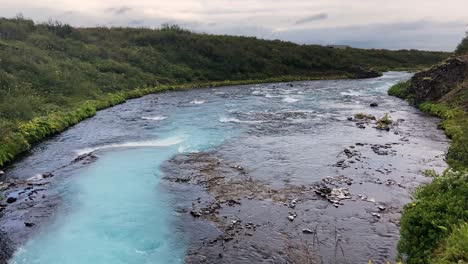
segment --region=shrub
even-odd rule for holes
[[[388,90],[388,94],[392,96],[395,96],[403,99],[407,99],[409,95],[408,90],[409,84],[410,86],[410,81],[405,81],[407,82],[401,82],[394,85]]]
[[[449,237],[443,241],[442,241],[431,259],[432,263],[442,264],[459,263],[468,263],[468,223],[465,222],[459,226],[455,227]]]
[[[468,171],[457,171],[447,170],[441,175],[435,177],[432,183],[424,185],[418,188],[414,194],[414,202],[405,206],[403,215],[401,219],[401,238],[398,244],[398,250],[401,257],[406,258],[408,264],[419,264],[428,263],[430,256],[437,245],[445,238],[458,226],[466,222],[468,215],[466,195],[468,192]]]
[[[362,113],[358,113],[354,115],[354,118],[359,119],[375,120],[376,120],[375,116],[368,114]]]

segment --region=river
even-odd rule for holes
[[[386,92],[391,85],[411,77],[408,73],[390,72],[379,78],[358,80],[331,80],[265,84],[191,90],[150,95],[101,111],[97,115],[38,145],[26,156],[6,171],[9,178],[17,181],[16,187],[6,190],[6,194],[19,200],[6,208],[0,226],[10,237],[17,249],[10,263],[95,263],[277,263],[366,263],[371,258],[377,263],[394,262],[398,237],[398,221],[403,205],[409,202],[415,187],[430,180],[420,173],[426,169],[443,170],[446,166],[443,158],[448,146],[444,133],[436,128],[438,119],[425,115],[399,99],[387,96]],[[373,119],[363,123],[350,117],[361,112],[381,117],[388,112],[394,123],[389,132],[376,129]],[[325,185],[337,192],[335,197],[323,189]],[[378,103],[378,107],[369,107],[372,102]]]

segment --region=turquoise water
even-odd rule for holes
[[[382,116],[391,109],[399,109],[391,117],[405,119],[409,133],[434,134],[432,130],[421,125],[425,123],[416,111],[404,102],[386,95],[386,90],[394,83],[409,78],[409,73],[389,73],[376,79],[302,82],[291,84],[269,84],[165,93],[140,98],[100,112],[94,117],[37,146],[31,155],[15,165],[8,173],[18,178],[27,179],[40,173],[51,171],[55,173],[54,186],[62,200],[56,214],[37,225],[38,230],[15,254],[10,263],[70,264],[137,263],[183,263],[186,253],[193,249],[187,228],[194,225],[181,226],[177,224],[182,220],[193,220],[187,211],[182,215],[175,192],[166,186],[162,167],[177,154],[211,150],[220,151],[225,159],[248,169],[255,177],[273,186],[281,186],[286,183],[309,184],[320,181],[324,175],[335,175],[337,169],[333,166],[344,147],[359,142],[381,143],[398,141],[399,136],[389,133],[379,133],[370,128],[363,130],[356,128],[354,122],[348,122],[347,117],[359,112]],[[352,263],[366,263],[369,255],[361,248],[371,248],[383,258],[396,254],[393,250],[396,237],[376,235],[367,221],[368,212],[363,212],[361,225],[356,227],[356,217],[343,216],[343,224],[347,229],[352,242],[347,249]],[[432,140],[418,141],[414,138],[414,145],[410,145],[413,154],[415,146],[425,155],[434,156],[441,150]],[[99,157],[92,164],[67,166],[78,155],[92,152]],[[329,225],[330,217],[322,211],[314,221]],[[374,157],[373,162],[378,166],[389,163],[387,156],[382,158]],[[404,156],[405,161],[396,160],[397,164],[418,164],[418,155],[410,163],[408,156]],[[362,170],[355,171],[356,182],[367,179]],[[333,260],[333,253],[324,247],[322,252],[326,260]],[[246,263],[256,262],[254,254],[242,256]],[[385,193],[386,185],[373,186],[375,192]],[[268,248],[268,240],[253,241]],[[379,102],[379,108],[369,108],[370,102]],[[233,252],[250,252],[250,244],[245,251],[236,248]],[[219,252],[200,252],[211,253],[217,262]],[[401,192],[396,192],[388,198],[401,197]],[[388,228],[397,235],[398,229],[392,226]],[[366,230],[358,233],[352,232],[358,227]],[[183,210],[189,210],[190,205],[183,204]],[[396,180],[400,180],[400,174],[395,173]],[[390,248],[390,252],[379,251]],[[310,210],[324,210],[318,207]],[[207,233],[200,233],[203,239]],[[179,197],[186,193],[178,193]]]
[[[162,177],[160,167],[163,162],[180,153],[203,151],[221,143],[232,130],[225,132],[221,129],[215,129],[221,125],[216,111],[204,111],[204,115],[198,115],[196,110],[202,109],[201,105],[194,104],[163,117],[143,118],[145,124],[159,124],[147,130],[145,136],[138,140],[111,143],[76,150],[77,155],[92,152],[99,156],[98,160],[92,164],[73,173],[72,178],[59,186],[64,200],[55,221],[44,229],[24,246],[17,251],[11,263],[42,263],[46,264],[81,263],[183,263],[186,244],[183,235],[175,230],[171,223],[177,216],[170,206],[170,196],[158,187]],[[208,104],[202,108],[219,107]]]

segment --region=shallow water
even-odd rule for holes
[[[447,143],[442,132],[435,129],[436,119],[423,115],[400,100],[386,96],[386,91],[392,84],[410,77],[407,73],[387,73],[382,78],[359,80],[318,81],[202,89],[151,95],[99,112],[96,116],[37,146],[32,153],[7,171],[10,177],[26,179],[45,172],[54,171],[55,176],[52,188],[61,201],[53,215],[36,227],[32,237],[18,249],[11,263],[183,263],[186,254],[196,248],[203,252],[199,242],[216,234],[210,223],[192,222],[186,211],[192,200],[202,195],[200,188],[168,186],[163,178],[170,170],[161,170],[161,166],[177,155],[207,151],[214,151],[223,159],[240,164],[248,170],[251,176],[272,188],[314,183],[328,176],[344,174],[364,183],[352,185],[351,192],[365,193],[397,209],[410,200],[409,189],[427,180],[419,175],[419,171],[426,168],[443,169],[445,165],[442,159]],[[398,237],[398,227],[374,222],[372,227],[362,214],[369,214],[369,208],[360,204],[337,211],[325,202],[319,200],[305,202],[297,207],[308,207],[307,221],[317,223],[337,223],[348,243],[344,247],[347,262],[356,263],[377,255],[383,260],[395,257],[394,245]],[[409,143],[394,145],[399,155],[373,156],[365,163],[353,165],[344,172],[333,166],[342,153],[344,148],[357,142],[376,143],[398,142],[405,137],[410,139]],[[346,118],[357,112],[367,112],[379,116],[391,111],[392,119],[406,119],[398,128],[398,135],[391,132],[377,131],[370,126],[362,131]],[[226,210],[227,215],[243,215],[259,220],[262,215],[281,219],[273,225],[284,231],[291,228],[283,215],[287,210],[278,205],[265,206],[263,202],[244,202],[237,213]],[[375,169],[388,170],[384,177],[400,181],[408,188],[387,190],[374,186],[374,180],[379,177]],[[261,262],[256,258],[268,259],[265,255],[227,253],[227,262]],[[77,155],[94,152],[99,158],[89,165],[71,167],[67,166]],[[336,253],[322,248],[319,253],[325,262],[330,262]],[[282,247],[281,243],[272,237],[266,248]],[[7,231],[14,232],[14,218],[10,218]],[[237,253],[247,251],[250,247],[240,243]],[[379,108],[368,108],[369,102],[379,102]],[[324,233],[331,232],[334,228],[323,225]],[[257,243],[263,237],[254,235],[252,243]],[[362,149],[362,153],[371,156],[372,150]],[[282,259],[270,252],[271,260]],[[220,249],[212,248],[212,255],[217,255]],[[362,236],[350,241],[352,235]],[[379,237],[383,228],[387,234]]]

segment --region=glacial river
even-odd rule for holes
[[[444,170],[443,157],[449,143],[442,132],[436,128],[438,120],[421,113],[403,101],[385,94],[391,85],[411,77],[408,73],[390,72],[379,78],[360,80],[335,80],[264,84],[200,89],[149,95],[99,112],[95,116],[36,146],[30,154],[7,170],[7,176],[38,185],[23,192],[14,189],[8,195],[17,197],[19,201],[7,208],[0,225],[18,247],[10,263],[71,264],[91,263],[95,264],[188,263],[365,263],[370,259],[382,264],[386,260],[394,262],[398,237],[398,221],[403,205],[410,201],[412,189],[429,180],[420,173],[426,169]],[[372,120],[363,124],[349,117],[361,112],[381,117],[387,112],[395,123],[389,131],[376,130]],[[334,204],[318,194],[316,186],[324,182],[332,189],[346,190],[345,197]],[[50,171],[53,176],[45,178],[41,175]],[[378,107],[369,107],[372,102],[378,103]],[[35,224],[25,228],[24,222]]]

